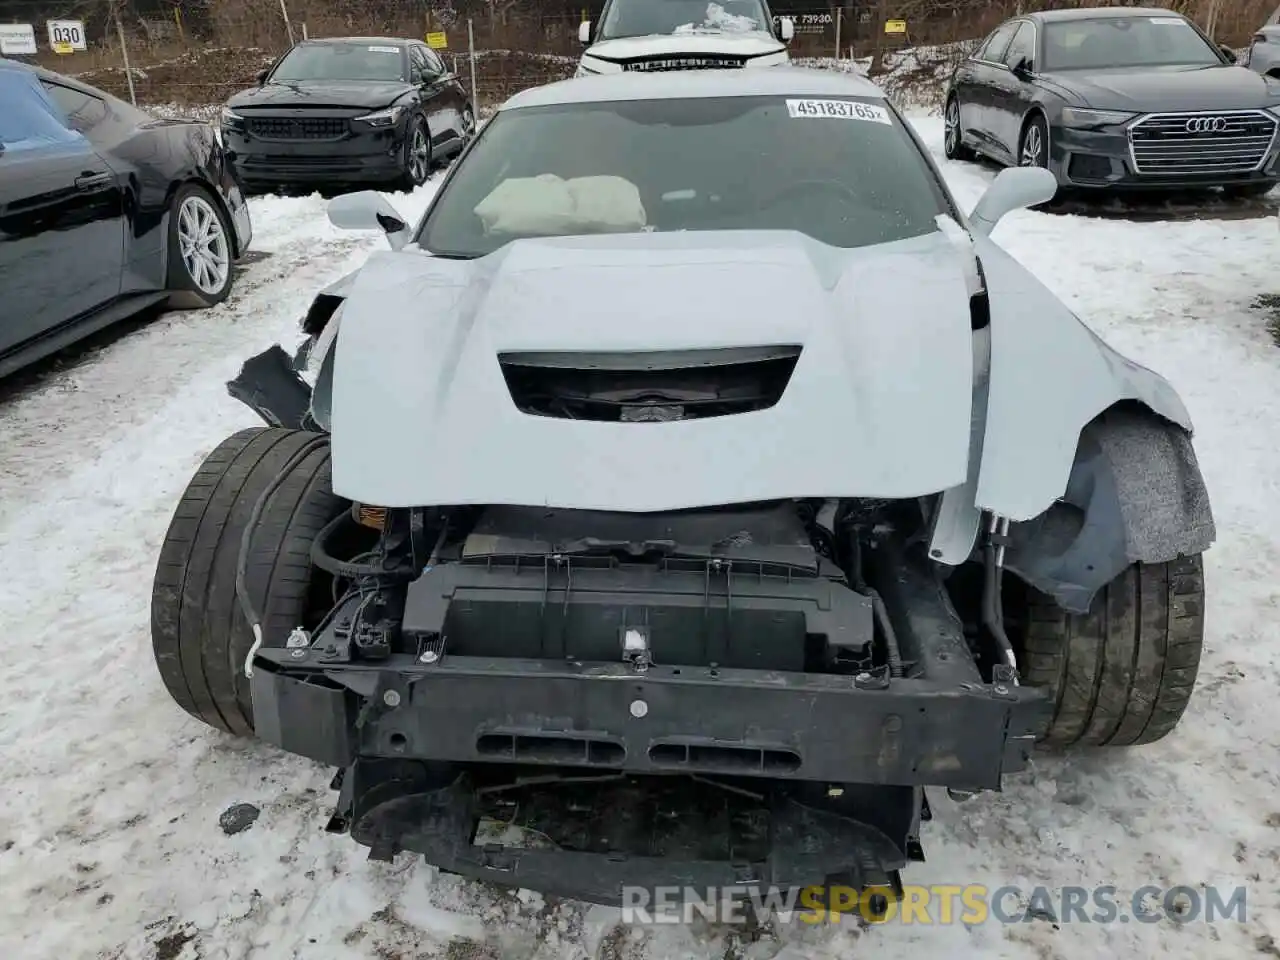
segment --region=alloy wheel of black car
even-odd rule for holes
[[[1047,128],[1043,119],[1038,116],[1033,116],[1024,126],[1020,139],[1018,149],[1018,165],[1048,167],[1048,141]]]
[[[953,96],[948,99],[944,113],[944,151],[946,158],[956,160],[971,160],[975,157],[973,151],[963,145],[958,97]]]
[[[462,132],[464,139],[469,139],[474,136],[476,129],[475,117],[470,106],[464,108],[462,115]]]
[[[212,306],[226,299],[232,286],[233,229],[221,207],[204,188],[194,184],[188,184],[180,189],[175,196],[170,210],[167,287],[171,291],[170,306],[181,308],[199,308]]]
[[[405,148],[406,152],[404,166],[403,180],[406,187],[411,188],[422,185],[427,179],[432,164],[432,155],[430,135],[422,117],[414,117],[406,137]]]

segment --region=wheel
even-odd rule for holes
[[[1186,708],[1196,680],[1204,633],[1204,586],[1202,558],[1198,555],[1160,564],[1131,566],[1098,594],[1088,615],[1067,614],[1051,599],[1028,589],[1022,627],[1022,668],[1026,684],[1046,688],[1054,709],[1038,738],[1050,746],[1126,746],[1153,743],[1174,730]]]
[[[227,438],[207,457],[191,481],[177,507],[163,541],[153,584],[151,626],[154,657],[163,683],[174,700],[191,715],[220,730],[245,737],[253,733],[252,707],[243,667],[254,638],[237,599],[235,583],[242,533],[256,502],[292,457],[324,434],[278,428],[250,428]],[[293,627],[312,624],[313,597],[332,586],[326,576],[314,575],[310,560],[311,545],[324,526],[349,506],[330,492],[330,450],[327,442],[305,455],[267,502],[251,544],[246,584],[261,622],[265,646],[282,646]]]
[[[405,151],[402,174],[400,179],[401,185],[404,189],[412,190],[426,182],[431,168],[432,158],[431,139],[424,119],[420,116],[414,116],[411,120],[405,138]]]
[[[215,305],[226,299],[232,287],[233,234],[232,227],[220,206],[206,189],[196,184],[187,184],[178,190],[171,205],[169,222],[167,288],[170,292],[169,305],[175,308],[203,308]]]
[[[468,141],[473,138],[476,132],[476,124],[474,114],[470,104],[463,108],[461,119],[462,135],[464,142]]]
[[[1264,181],[1242,184],[1224,185],[1223,190],[1224,197],[1231,199],[1253,199],[1261,197],[1267,194],[1276,187],[1278,181]]]
[[[1034,113],[1024,124],[1019,140],[1017,157],[1019,166],[1031,166],[1048,167],[1048,129],[1043,117]]]
[[[963,144],[958,97],[952,95],[947,101],[944,112],[944,153],[947,159],[966,161],[973,161],[976,157],[975,153]]]

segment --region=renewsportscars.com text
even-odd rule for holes
[[[782,923],[798,922],[811,924],[853,921],[934,925],[962,924],[970,926],[993,922],[1008,924],[1047,920],[1055,923],[1126,924],[1243,922],[1246,918],[1247,888],[1142,886],[1128,893],[1111,886],[1068,886],[1062,888],[934,884],[905,886],[898,900],[890,888],[815,887],[783,890],[743,886],[623,888],[622,921],[634,924],[682,924],[699,918],[721,923],[746,923],[752,916],[770,915]]]

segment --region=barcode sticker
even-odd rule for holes
[[[1153,17],[1149,19],[1152,24],[1165,25],[1181,25],[1185,23],[1184,19],[1177,17]]]
[[[855,101],[815,99],[787,99],[786,104],[790,118],[829,118],[867,121],[891,125],[892,121],[888,110],[881,106]]]
[[[400,52],[400,48],[392,46],[368,46],[368,52],[380,53],[399,54]]]

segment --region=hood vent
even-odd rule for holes
[[[515,353],[500,355],[499,362],[513,401],[521,411],[536,416],[609,422],[647,423],[735,415],[774,407],[787,386],[801,351],[799,346],[775,347],[603,354],[545,353]]]

